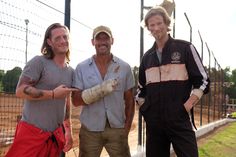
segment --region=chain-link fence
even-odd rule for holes
[[[49,5],[38,0],[34,1],[26,0],[16,1],[18,0],[0,0],[0,78],[0,157],[4,155],[13,141],[16,125],[21,117],[23,102],[23,100],[16,97],[15,98],[14,91],[17,81],[19,75],[26,62],[34,56],[36,55],[40,55],[40,49],[44,33],[46,29],[51,23],[58,22],[63,23],[64,19],[64,11],[58,8],[54,8]],[[201,126],[225,117],[224,96],[224,89],[223,85],[224,81],[224,75],[222,70],[214,58],[209,57],[209,64],[205,65],[211,77],[211,89],[209,94],[204,96],[200,102],[195,106],[195,120],[197,127]],[[74,39],[82,32],[87,32],[87,36],[85,42],[82,38],[72,41],[72,58],[76,58],[77,53],[84,53],[89,50],[84,50],[77,48],[77,43],[82,43],[89,41],[91,34],[91,28],[81,23],[77,20],[72,18],[71,23],[71,38]],[[80,125],[79,119],[80,107],[72,107],[72,121],[74,140],[74,148],[66,156],[78,156],[78,137]],[[129,137],[129,142],[131,146],[131,151],[136,150],[138,143],[138,109],[136,109],[135,117],[134,120]],[[142,136],[143,146],[145,142],[145,129],[143,129]],[[62,3],[62,7],[64,5],[64,1],[59,0],[58,3]],[[145,128],[145,123],[143,123],[142,128]],[[208,55],[208,51],[204,54]]]

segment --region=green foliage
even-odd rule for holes
[[[236,118],[236,112],[233,112],[231,115],[232,118]]]
[[[0,92],[2,92],[3,88],[2,83],[2,79],[4,75],[5,75],[4,70],[0,70]]]
[[[231,68],[227,67],[223,70],[224,74],[224,81],[226,82],[230,82],[230,78],[231,74],[230,69]]]
[[[19,77],[22,71],[23,70],[19,67],[16,67],[11,70],[7,71],[5,75],[3,76],[2,81],[3,91],[7,93],[14,93],[16,88]]]
[[[4,75],[4,70],[0,70],[0,79],[1,81]]]
[[[228,88],[226,88],[226,92],[225,90],[226,94],[228,94],[231,99],[235,99],[236,97],[236,69],[234,69],[231,74],[229,78],[229,82],[232,82],[234,84],[232,85]]]
[[[225,88],[225,94],[229,95],[230,99],[236,99],[236,69],[235,69],[231,71],[230,72],[230,68],[228,67],[223,70],[224,74],[223,76],[224,82],[227,82],[234,83],[228,87]]]

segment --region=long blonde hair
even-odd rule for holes
[[[50,25],[47,29],[45,33],[45,34],[43,42],[41,49],[41,53],[47,58],[49,59],[53,59],[55,55],[52,50],[50,46],[47,42],[47,39],[51,38],[51,34],[52,30],[56,29],[57,28],[63,28],[69,32],[69,29],[65,26],[59,23],[54,23]],[[68,63],[70,60],[70,48],[66,54],[66,59]]]

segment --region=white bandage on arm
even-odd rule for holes
[[[90,104],[95,102],[99,100],[110,93],[113,92],[118,84],[118,83],[117,79],[110,79],[103,82],[104,83],[95,86],[91,88],[87,89],[83,91],[81,96],[83,100],[86,104]]]
[[[191,96],[193,94],[199,98],[197,99],[201,99],[201,98],[203,94],[203,91],[200,89],[193,89],[191,93]]]

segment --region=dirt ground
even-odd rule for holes
[[[8,149],[14,137],[15,128],[18,120],[20,119],[23,105],[23,100],[17,98],[13,95],[10,95],[0,94],[0,157],[4,156],[5,153]],[[78,144],[79,140],[78,138],[80,125],[79,116],[81,108],[82,107],[73,107],[72,105],[72,113],[71,118],[73,129],[74,144],[72,150],[65,155],[68,157],[73,157],[78,156]],[[131,153],[137,151],[138,141],[138,110],[136,107],[136,111],[134,119],[129,136],[129,141]],[[207,108],[203,109],[203,115],[201,119],[203,125],[207,124],[209,118],[210,122],[211,122],[218,119],[210,117],[207,116]],[[200,120],[199,109],[195,109],[195,122],[197,127],[201,126],[200,125]],[[103,157],[106,157],[107,155],[106,151],[103,151]],[[145,123],[142,124],[145,125]]]

